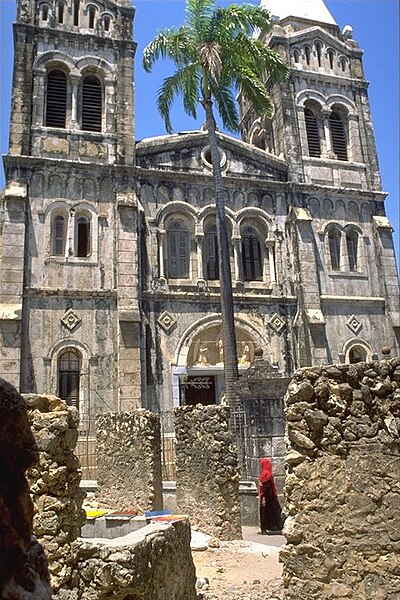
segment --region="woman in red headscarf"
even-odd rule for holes
[[[260,472],[258,484],[258,491],[260,506],[260,520],[261,534],[266,534],[270,531],[280,531],[282,528],[282,521],[281,508],[278,499],[272,471],[272,466],[271,461],[267,458],[262,458],[259,460],[260,464]]]

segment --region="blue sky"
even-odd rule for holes
[[[386,203],[386,211],[395,231],[396,250],[399,258],[399,69],[399,0],[326,0],[326,5],[340,27],[350,23],[354,30],[353,37],[364,51],[364,67],[367,78],[370,82],[369,94],[384,190],[390,193]],[[157,113],[155,99],[157,90],[163,77],[171,73],[167,65],[160,63],[156,65],[151,75],[145,74],[141,66],[141,57],[143,49],[159,29],[180,24],[184,19],[184,0],[134,0],[136,9],[134,33],[138,45],[135,64],[136,122],[136,138],[140,139],[165,133],[163,122]],[[8,143],[8,127],[13,56],[12,25],[15,15],[16,0],[0,0],[0,99],[1,119],[0,140],[1,154],[6,154]],[[202,117],[195,121],[184,114],[178,101],[172,112],[172,123],[176,131],[195,129],[202,125]],[[0,188],[4,182],[4,174],[0,169]],[[219,4],[228,4],[222,0]]]

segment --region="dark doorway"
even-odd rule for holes
[[[181,394],[182,404],[193,406],[197,404],[210,405],[216,403],[215,394],[215,377],[210,375],[200,375],[198,376],[187,376],[186,380],[181,382]]]

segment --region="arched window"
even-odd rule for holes
[[[75,26],[79,26],[79,20],[80,4],[80,0],[74,0],[73,7],[73,25]]]
[[[83,79],[82,88],[82,129],[88,131],[101,132],[102,128],[102,88],[100,80],[96,76],[87,76]]]
[[[352,364],[360,362],[364,362],[367,361],[367,353],[366,349],[362,346],[358,345],[352,347],[349,351],[349,363]]]
[[[311,49],[308,45],[304,47],[304,51],[306,60],[306,64],[309,65],[310,65],[311,55]]]
[[[334,152],[339,160],[346,161],[348,160],[347,149],[347,138],[345,129],[345,125],[342,116],[337,112],[333,111],[329,116],[329,120],[332,143],[332,147]]]
[[[90,220],[85,216],[81,216],[77,218],[76,225],[76,256],[81,257],[88,257],[91,252]]]
[[[334,51],[332,49],[328,49],[327,53],[329,61],[330,69],[333,69],[334,63]]]
[[[95,17],[96,11],[95,7],[91,6],[89,8],[89,27],[90,29],[94,29],[95,23]]]
[[[73,350],[69,349],[62,353],[58,361],[58,394],[60,398],[66,401],[68,405],[79,408],[79,388],[81,364],[80,356]]]
[[[318,62],[318,66],[321,67],[322,63],[322,47],[320,42],[316,42],[315,46],[316,50],[317,58]]]
[[[295,49],[293,52],[293,55],[295,63],[298,63],[299,62],[300,54],[299,50]]]
[[[49,14],[49,9],[48,5],[43,5],[42,8],[42,20],[47,22]]]
[[[66,229],[66,221],[64,217],[59,215],[54,218],[52,225],[52,255],[57,256],[65,256]]]
[[[357,232],[353,231],[346,232],[346,243],[348,259],[349,269],[351,271],[357,271],[358,263],[358,236]]]
[[[210,224],[206,227],[203,248],[204,254],[205,278],[207,280],[219,280],[219,256],[218,252],[217,229],[215,224]]]
[[[64,19],[64,3],[62,2],[58,2],[57,8],[58,10],[58,23],[61,24],[63,23]]]
[[[105,31],[109,31],[110,30],[111,20],[109,16],[105,16],[103,21],[104,25],[104,29]]]
[[[60,70],[53,70],[48,73],[47,79],[46,100],[46,108],[45,125],[50,127],[65,128],[66,126],[67,85],[67,78],[64,72]]]
[[[331,264],[331,268],[336,271],[340,270],[341,233],[337,229],[331,228],[328,235],[329,248]]]
[[[259,235],[255,228],[251,226],[247,226],[242,229],[242,249],[243,271],[244,281],[261,281],[263,275],[262,266],[261,247]]]
[[[167,230],[167,254],[168,278],[176,279],[189,278],[189,233],[185,225],[182,221],[173,221],[169,223]]]
[[[309,156],[314,157],[321,157],[321,152],[320,139],[319,128],[317,118],[313,111],[308,108],[305,108],[304,111],[306,130],[308,147]]]

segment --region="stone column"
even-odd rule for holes
[[[239,234],[233,234],[231,239],[232,239],[233,248],[234,252],[234,279],[235,283],[243,281],[243,277],[241,261],[241,253],[240,248],[241,238]]]
[[[275,240],[268,237],[265,243],[269,266],[269,282],[271,285],[276,283],[276,279],[275,258]]]
[[[70,127],[73,129],[79,129],[78,118],[78,90],[80,79],[80,77],[76,75],[70,75],[71,93],[71,116]]]
[[[38,68],[33,71],[34,78],[33,81],[33,87],[32,126],[40,126],[44,125],[45,119],[45,108],[44,110],[45,102],[45,90],[46,70],[43,68]]]
[[[164,252],[165,234],[165,230],[161,229],[157,230],[158,251],[159,271],[159,278],[165,278]]]
[[[333,151],[331,137],[329,121],[329,117],[332,111],[330,107],[326,105],[324,105],[321,110],[321,115],[323,119],[324,136],[325,142],[325,149],[326,147],[325,157],[331,159],[337,158]]]
[[[195,239],[196,237],[197,253],[197,260],[198,270],[197,279],[203,281],[205,279],[203,271],[203,245],[204,237],[203,233],[197,232],[196,231]]]

